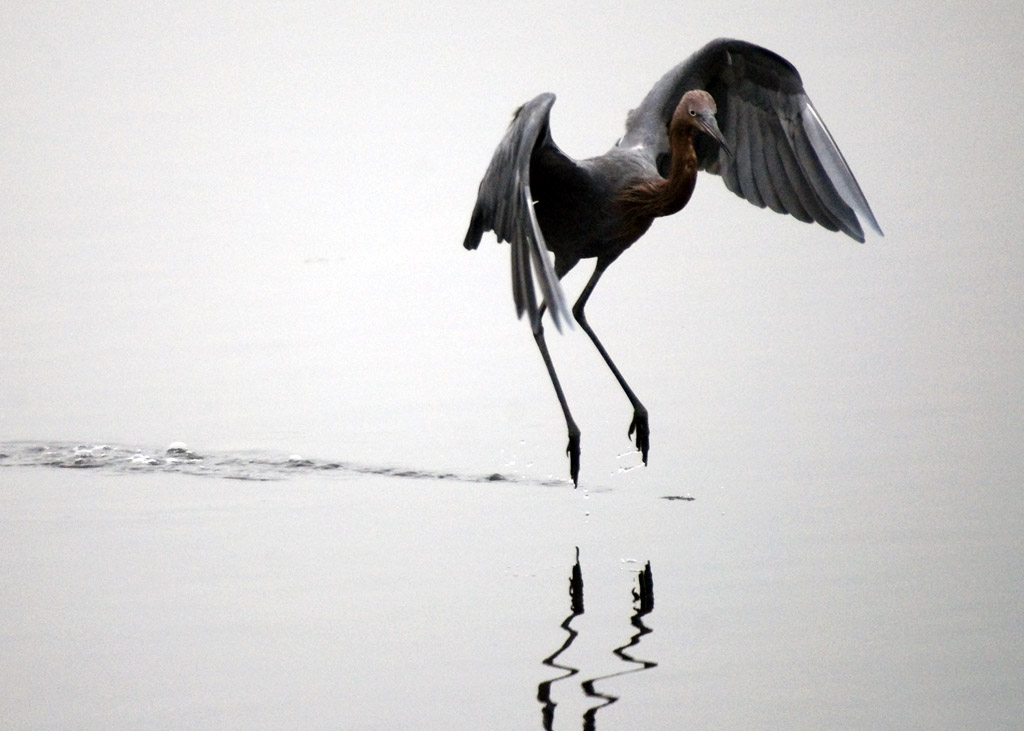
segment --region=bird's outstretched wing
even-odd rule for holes
[[[711,42],[662,77],[637,108],[629,113],[621,146],[647,149],[664,175],[670,160],[667,126],[682,95],[690,89],[705,89],[717,101],[717,120],[731,151],[731,156],[707,135],[698,135],[694,142],[701,169],[721,176],[729,189],[757,206],[789,214],[804,222],[816,222],[830,230],[840,230],[862,243],[865,237],[858,218],[865,220],[880,236],[881,230],[849,166],[804,89],[795,66],[767,49],[743,41],[720,39]]]
[[[496,150],[479,188],[478,195],[464,243],[467,249],[476,249],[485,230],[493,230],[498,240],[511,242],[513,293],[518,316],[528,312],[535,332],[540,324],[541,313],[535,293],[534,274],[554,323],[559,330],[563,321],[569,323],[569,314],[561,287],[553,269],[534,210],[530,184],[532,160],[559,158],[568,164],[575,165],[552,141],[549,129],[549,112],[555,100],[555,94],[547,93],[538,96],[518,109],[505,135]]]

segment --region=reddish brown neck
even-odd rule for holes
[[[651,218],[670,215],[680,211],[688,202],[695,187],[697,172],[697,159],[693,144],[693,127],[685,123],[677,123],[674,119],[669,131],[672,159],[668,178],[657,178],[633,185],[622,192],[620,199],[628,214],[640,218]]]

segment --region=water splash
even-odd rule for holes
[[[504,474],[474,475],[415,468],[361,464],[353,462],[304,458],[298,455],[284,455],[258,451],[212,452],[194,451],[182,442],[174,442],[164,448],[140,447],[101,443],[47,442],[0,442],[0,467],[39,467],[98,470],[114,473],[176,473],[230,479],[258,481],[284,480],[299,475],[319,474],[352,475],[373,475],[426,480],[450,480],[475,483],[498,482],[538,484],[564,487],[567,483],[563,480],[538,481]]]

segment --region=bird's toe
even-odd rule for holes
[[[648,464],[649,439],[650,435],[647,412],[645,408],[641,407],[635,410],[633,419],[629,427],[628,436],[632,437],[635,432],[635,443],[637,448],[641,453],[644,464]]]
[[[570,474],[574,487],[578,487],[578,478],[580,467],[580,434],[578,431],[574,433],[570,433],[567,451],[570,461]]]

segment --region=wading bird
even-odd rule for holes
[[[464,245],[468,250],[477,248],[486,230],[511,243],[512,287],[518,317],[528,313],[533,333],[566,420],[571,479],[578,485],[581,433],[571,414],[544,339],[542,319],[546,309],[559,331],[569,315],[559,280],[583,258],[596,258],[596,268],[572,309],[573,317],[593,342],[635,409],[628,431],[647,465],[649,446],[648,412],[620,373],[585,317],[584,308],[605,269],[648,230],[654,218],[676,213],[686,205],[694,189],[698,169],[721,176],[727,188],[753,204],[843,233],[863,243],[862,218],[881,236],[881,229],[843,156],[805,92],[797,69],[777,54],[745,41],[716,39],[664,75],[626,119],[625,135],[604,155],[582,160],[571,159],[553,142],[548,122],[555,94],[541,94],[518,109],[481,182]],[[545,249],[555,254],[553,268]],[[535,286],[540,288],[542,299],[538,304]]]

